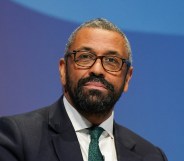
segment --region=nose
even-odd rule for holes
[[[90,69],[89,69],[91,74],[100,75],[98,76],[103,76],[104,77],[106,71],[105,70],[102,65],[101,59],[99,58],[98,58]]]

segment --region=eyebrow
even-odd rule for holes
[[[121,57],[121,55],[116,51],[113,50],[109,50],[107,51],[102,55],[111,55]],[[80,47],[80,48],[76,50],[81,50],[90,51],[95,54],[97,53],[92,49],[93,48],[82,46],[84,47]]]
[[[80,50],[93,51],[93,49],[89,47],[79,47],[81,48],[77,49],[77,51]]]
[[[121,56],[118,52],[113,50],[108,50],[110,51],[105,52],[105,55],[111,55],[121,57]]]

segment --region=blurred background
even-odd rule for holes
[[[91,1],[81,0],[79,1],[63,0],[0,0],[0,116],[17,114],[26,112],[51,104],[59,98],[62,93],[62,89],[60,84],[58,68],[59,59],[63,56],[65,45],[70,34],[78,25],[87,20],[99,17],[103,17],[113,22],[123,30],[129,39],[132,46],[134,72],[128,93],[123,94],[116,106],[115,112],[115,118],[117,122],[127,127],[163,149],[168,157],[169,161],[183,161],[182,156],[184,144],[184,107],[184,98],[183,94],[184,88],[184,62],[184,0],[159,0],[155,1],[147,0],[136,1],[130,0],[111,0],[107,1],[103,0],[95,0]]]

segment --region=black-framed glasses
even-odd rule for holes
[[[91,51],[81,50],[75,50],[71,52],[68,52],[67,55],[69,55],[73,54],[74,56],[74,61],[76,64],[84,69],[87,69],[92,67],[95,63],[97,59],[100,59],[103,67],[106,71],[113,72],[117,72],[121,70],[124,63],[125,64],[126,64],[128,69],[131,65],[132,64],[128,61],[130,60],[125,59],[112,55],[110,55],[98,56],[93,53],[89,52]]]

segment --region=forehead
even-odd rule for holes
[[[116,32],[102,29],[96,28],[91,28],[87,27],[89,28],[83,28],[81,29],[77,32],[72,44],[70,48],[70,50],[79,50],[83,48],[89,48],[94,51],[99,53],[103,53],[107,51],[114,51],[120,54],[121,56],[125,56],[124,54],[128,53],[127,52],[126,44],[125,40],[121,34]]]

